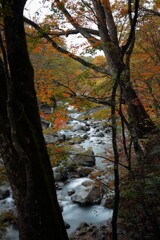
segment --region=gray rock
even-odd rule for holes
[[[48,144],[57,142],[59,139],[58,134],[54,133],[56,134],[44,134],[45,142]]]
[[[90,129],[91,128],[85,125],[77,124],[72,128],[73,133],[74,132],[76,132],[81,130],[82,131],[89,131]]]
[[[94,184],[94,181],[89,179],[87,180],[83,182],[82,181],[82,185],[86,187],[90,186]]]
[[[70,196],[74,194],[75,192],[75,190],[74,189],[70,189],[69,191],[68,189],[68,195]]]
[[[77,144],[79,144],[83,142],[84,138],[78,137],[74,137],[73,139],[69,140],[69,142],[68,143],[72,145]]]
[[[103,132],[99,132],[96,136],[97,137],[104,137],[105,136]]]
[[[41,120],[42,128],[45,129],[53,127],[53,124],[51,122],[44,120],[46,119],[41,118]]]
[[[75,188],[75,194],[72,195],[71,198],[72,201],[83,205],[94,204],[99,204],[102,198],[102,194],[101,190],[98,186],[92,185],[86,187],[82,185],[80,185]]]
[[[91,167],[95,165],[95,160],[96,160],[94,155],[94,151],[93,153],[92,149],[89,148],[89,149],[82,152],[83,151],[79,152],[78,152],[74,155],[73,156],[73,160],[77,162],[76,163],[80,166],[80,165],[88,167]]]
[[[55,181],[58,181],[56,182],[61,181],[62,181],[66,179],[67,179],[67,170],[64,166],[60,165],[60,166],[52,168],[54,176]]]
[[[87,139],[88,137],[87,133],[86,135],[85,133],[83,136],[83,139]]]
[[[76,170],[80,177],[85,177],[89,175],[93,170],[93,169],[94,168],[90,167],[79,166]]]

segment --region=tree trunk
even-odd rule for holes
[[[136,133],[136,135],[138,138],[142,138],[156,128],[155,124],[153,122],[150,118],[136,93],[134,90],[130,81],[130,74],[126,69],[122,72],[120,82],[120,86],[122,90],[122,94],[124,98],[125,102],[126,106],[127,104],[127,109],[129,120],[130,127],[131,133],[134,137]]]
[[[14,197],[18,212],[19,220],[20,239],[25,240],[53,239],[58,240],[66,240],[68,239],[63,220],[57,199],[52,169],[43,136],[38,107],[34,86],[34,76],[33,71],[28,54],[23,21],[23,10],[26,0],[20,0],[16,1],[3,1],[3,10],[9,9],[9,14],[4,15],[4,25],[8,60],[9,64],[10,76],[7,75],[2,65],[0,74],[2,85],[0,99],[2,110],[0,118],[0,142],[1,152],[13,192]]]

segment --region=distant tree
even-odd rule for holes
[[[68,239],[60,209],[57,199],[52,169],[43,136],[38,107],[34,86],[34,72],[29,58],[26,41],[23,19],[23,11],[26,0],[2,0],[0,5],[1,9],[2,22],[1,27],[4,26],[4,36],[0,36],[0,48],[1,52],[0,57],[0,132],[0,153],[4,163],[12,189],[15,202],[18,212],[18,220],[20,240],[44,240],[48,239],[63,240]]]

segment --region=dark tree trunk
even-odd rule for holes
[[[29,58],[25,36],[23,21],[23,10],[26,0],[3,1],[3,9],[5,14],[7,8],[9,14],[4,15],[5,40],[6,38],[7,53],[9,65],[10,77],[5,72],[4,66],[1,63],[0,81],[1,85],[0,96],[0,100],[2,109],[0,119],[0,144],[1,152],[11,185],[19,216],[19,223],[20,239],[27,240],[44,240],[48,239],[63,240],[68,239],[63,220],[57,199],[52,169],[43,136],[38,107],[34,86],[34,73]]]

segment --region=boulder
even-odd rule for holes
[[[82,181],[82,185],[86,187],[90,186],[94,184],[94,181],[89,179],[87,180],[83,182]]]
[[[108,189],[107,193],[104,195],[102,200],[101,203],[104,207],[108,208],[113,209],[114,203],[114,199],[115,195],[114,191]]]
[[[102,194],[101,190],[98,186],[91,184],[93,185],[86,186],[80,185],[75,188],[75,193],[71,196],[71,200],[76,203],[83,204],[81,205],[86,205],[99,204],[100,203],[102,198]]]
[[[89,131],[90,129],[90,127],[85,125],[77,124],[74,126],[73,126],[72,130],[73,132],[82,131]]]
[[[52,168],[54,176],[55,181],[58,181],[56,182],[61,181],[62,181],[66,179],[67,179],[67,174],[68,176],[67,170],[64,166],[60,165],[60,166]]]
[[[85,177],[89,175],[93,170],[93,169],[94,168],[90,167],[79,166],[76,170],[76,171],[79,175],[81,177]]]
[[[45,142],[48,144],[54,143],[58,141],[59,139],[59,138],[58,134],[54,133],[50,134],[44,134]]]
[[[94,151],[93,153],[92,149],[89,148],[89,149],[82,152],[83,151],[75,153],[72,157],[73,159],[77,164],[77,165],[81,166],[80,165],[88,167],[93,167],[95,164],[95,160],[96,160],[94,155]]]

